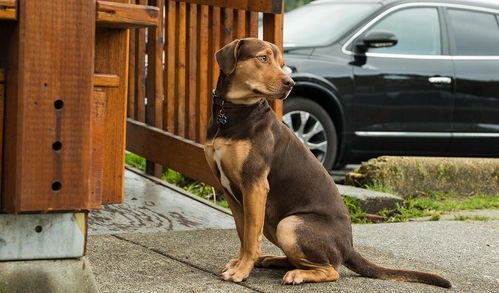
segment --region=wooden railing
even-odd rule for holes
[[[129,0],[111,1],[48,0],[42,1],[28,1],[0,0],[0,127],[1,175],[0,211],[14,213],[44,211],[86,210],[100,207],[101,203],[120,202],[123,197],[123,184],[127,88],[128,82],[128,63],[129,27],[157,27],[161,14],[157,7],[128,4]]]
[[[0,126],[1,176],[0,211],[17,213],[42,211],[83,210],[98,208],[103,203],[117,203],[122,201],[124,182],[125,125],[128,126],[126,141],[127,149],[148,159],[147,172],[158,176],[162,166],[179,171],[190,177],[217,186],[204,158],[203,148],[210,107],[210,91],[214,87],[219,72],[213,54],[225,44],[237,38],[258,36],[259,14],[263,14],[263,38],[280,46],[282,41],[282,0],[201,0],[163,1],[129,0],[95,1],[61,0],[30,1],[0,0]],[[282,105],[276,102],[273,106],[278,116],[282,111]]]
[[[146,39],[145,29],[138,29],[131,33],[130,53],[127,137],[127,149],[148,159],[147,170],[149,174],[160,175],[162,166],[176,170],[190,177],[218,187],[218,183],[212,175],[204,158],[202,143],[205,141],[205,135],[211,107],[211,90],[215,87],[219,71],[214,55],[217,50],[234,39],[248,37],[258,37],[259,23],[259,14],[263,14],[263,38],[282,47],[282,35],[283,5],[282,0],[256,1],[244,0],[223,1],[209,0],[188,0],[164,1],[159,0],[154,3],[165,17],[163,23],[157,28],[150,29]],[[272,103],[277,115],[282,115],[282,102]],[[147,52],[147,67],[143,52]],[[145,1],[138,0],[139,5]]]

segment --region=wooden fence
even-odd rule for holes
[[[147,158],[147,173],[159,176],[163,166],[176,170],[190,177],[219,187],[204,158],[202,144],[205,140],[205,135],[211,107],[211,90],[215,87],[219,71],[214,55],[217,50],[234,39],[248,37],[258,37],[259,29],[259,16],[263,21],[263,39],[282,46],[283,0],[264,1],[236,0],[231,1],[201,0],[190,0],[162,1],[158,0],[154,3],[165,17],[163,23],[157,28],[147,30],[139,29],[132,32],[130,43],[130,53],[127,137],[127,150]],[[276,101],[273,106],[278,115],[282,115],[282,102]],[[138,0],[139,5],[144,1]]]

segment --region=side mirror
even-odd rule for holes
[[[372,31],[368,33],[356,44],[356,48],[358,52],[363,53],[367,52],[369,48],[385,48],[395,46],[398,42],[398,40],[394,34],[390,32],[384,31]]]

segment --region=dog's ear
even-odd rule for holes
[[[222,48],[216,52],[215,56],[219,66],[222,71],[227,75],[229,75],[233,73],[236,67],[238,56],[239,49],[243,41],[238,39],[236,39]]]

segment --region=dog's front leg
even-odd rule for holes
[[[242,204],[237,201],[234,197],[226,192],[224,195],[225,200],[227,201],[235,221],[237,233],[240,241],[240,248],[239,257],[229,260],[222,271],[224,272],[235,267],[236,267],[240,260],[240,256],[242,255],[242,250],[244,234],[244,215],[243,211]]]
[[[222,273],[222,278],[227,281],[240,282],[249,276],[256,260],[261,254],[261,243],[265,214],[265,209],[267,197],[269,189],[269,185],[265,175],[262,179],[255,182],[243,189],[243,203],[244,217],[243,238],[241,244],[241,253],[239,259],[239,261],[236,266]]]

